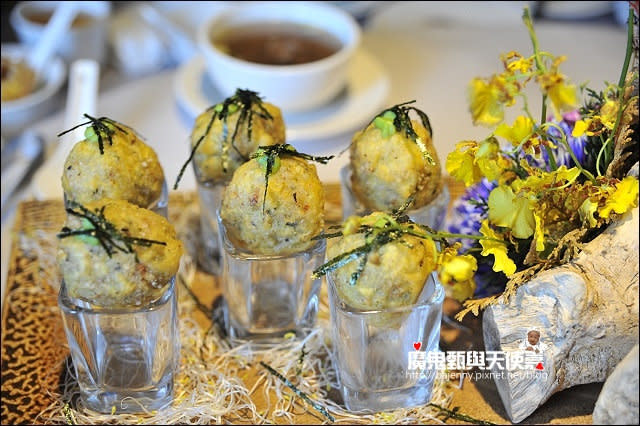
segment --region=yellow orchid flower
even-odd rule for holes
[[[500,239],[493,229],[489,225],[488,220],[484,220],[481,225],[480,233],[488,239],[481,239],[480,243],[483,249],[480,255],[487,256],[493,254],[494,256],[494,261],[493,270],[497,272],[503,271],[508,276],[516,272],[516,264],[508,257],[506,244],[504,242],[496,241]]]
[[[457,300],[461,302],[473,296],[476,286],[475,282],[473,278],[477,268],[477,260],[472,255],[458,255],[457,251],[462,244],[457,243],[452,246],[445,248],[441,253],[438,262],[439,277],[442,283],[452,286],[452,296]]]
[[[495,180],[500,177],[504,169],[508,168],[511,165],[509,161],[500,154],[500,146],[495,138],[490,138],[479,143],[475,156],[475,162],[483,175],[490,180]]]
[[[449,153],[447,157],[445,166],[448,173],[453,177],[463,182],[467,188],[468,187],[480,181],[483,176],[482,172],[475,162],[475,154],[477,150],[477,143],[472,141],[466,141],[457,144],[455,150]]]
[[[465,183],[465,186],[470,186],[480,181],[484,177],[490,180],[494,180],[500,178],[503,171],[511,166],[511,161],[501,154],[500,146],[495,138],[490,138],[479,143],[472,141],[465,141],[457,144],[455,150],[448,154],[445,166],[448,173],[453,177]]]
[[[572,84],[566,84],[564,76],[557,72],[555,73],[546,73],[539,76],[539,81],[544,93],[546,93],[551,103],[556,120],[560,121],[562,118],[561,113],[575,109],[578,103],[577,90],[576,86]]]
[[[466,281],[471,279],[477,269],[477,261],[472,255],[460,255],[452,257],[442,265],[441,273],[444,277],[444,283],[450,283],[452,279],[458,282]]]
[[[624,213],[631,208],[636,206],[639,190],[639,184],[638,179],[632,176],[628,176],[617,184],[614,192],[607,199],[604,206],[597,210],[601,218],[609,218],[611,211],[620,214]]]
[[[619,107],[618,102],[608,99],[601,107],[599,117],[601,122],[607,129],[611,130],[614,128],[617,117]]]
[[[497,226],[506,227],[510,229],[515,237],[523,239],[530,237],[534,233],[535,225],[535,220],[533,214],[535,204],[531,199],[523,194],[515,195],[510,186],[502,185],[493,189],[490,194],[488,199],[489,213],[489,220]]]
[[[494,132],[495,135],[502,137],[509,141],[514,146],[518,146],[533,133],[533,121],[529,118],[525,116],[518,116],[515,120],[512,126],[510,126],[505,123],[499,125]]]
[[[490,83],[488,84],[483,80],[479,78],[474,78],[471,82],[469,89],[470,109],[474,125],[479,124],[487,126],[493,126],[501,122],[504,116],[504,108],[501,99],[501,91],[498,85]]]
[[[524,75],[528,74],[532,71],[533,63],[533,57],[525,58],[517,52],[511,51],[505,55],[501,55],[501,58],[504,64],[506,70],[512,73],[519,73]]]
[[[558,168],[557,170],[548,172],[537,169],[533,169],[529,170],[532,174],[524,180],[518,182],[514,182],[512,185],[516,191],[520,191],[523,188],[527,188],[535,191],[544,189],[550,187],[558,186],[558,184],[564,185],[568,183],[572,183],[577,179],[581,172],[577,167],[568,168],[564,165]]]
[[[588,198],[583,201],[578,211],[583,224],[587,224],[588,226],[593,228],[597,225],[597,221],[594,216],[594,214],[597,210],[598,204],[593,202]]]
[[[476,284],[473,278],[466,281],[460,282],[456,282],[452,287],[451,296],[458,301],[462,302],[472,297],[474,293],[476,288]]]

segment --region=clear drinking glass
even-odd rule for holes
[[[173,398],[174,376],[177,372],[180,347],[179,341],[175,279],[172,279],[162,297],[144,306],[118,309],[99,308],[81,300],[73,299],[68,295],[65,283],[61,285],[58,300],[74,367],[79,385],[81,398],[87,407],[97,412],[111,413],[114,406],[118,413],[129,412],[133,413],[159,409],[170,404]]]
[[[201,232],[200,235],[202,246],[198,253],[198,264],[207,272],[214,275],[219,275],[221,271],[221,243],[218,228],[217,212],[221,205],[223,192],[227,182],[212,182],[210,181],[202,182],[198,180],[197,185],[199,200]]]
[[[334,357],[344,403],[349,410],[375,412],[428,404],[437,370],[428,368],[426,353],[438,351],[444,290],[434,272],[428,278],[418,303],[409,306],[373,311],[361,311],[347,306],[340,300],[331,274],[327,274]]]
[[[435,230],[442,229],[445,220],[450,199],[450,194],[447,185],[443,185],[442,192],[429,204],[417,209],[407,211],[408,216],[416,223],[426,225]],[[365,216],[373,212],[362,205],[353,193],[351,185],[351,170],[348,166],[344,166],[340,171],[341,190],[343,214],[344,219],[354,215],[361,216]]]
[[[266,343],[276,342],[288,332],[295,332],[298,337],[304,335],[315,325],[319,304],[319,295],[322,279],[311,279],[312,272],[324,262],[326,240],[320,240],[307,250],[287,255],[256,255],[237,248],[228,238],[223,224],[218,214],[218,224],[223,248],[222,253],[222,276],[223,294],[226,302],[224,316],[227,333],[231,337]]]

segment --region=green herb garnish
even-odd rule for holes
[[[313,400],[304,392],[299,389],[290,381],[280,373],[274,369],[274,368],[262,361],[260,361],[260,365],[264,367],[270,373],[276,377],[280,380],[287,386],[297,395],[307,402],[315,409],[327,418],[330,422],[335,422],[335,418],[321,405]]]
[[[265,187],[263,199],[263,206],[262,210],[264,214],[269,178],[272,174],[277,172],[280,167],[280,156],[298,157],[310,161],[314,161],[323,164],[325,164],[335,156],[313,156],[296,151],[292,145],[288,144],[275,144],[277,145],[264,146],[260,146],[256,152],[252,155],[251,159],[256,159],[265,173]]]
[[[451,418],[457,420],[459,420],[474,424],[481,425],[494,425],[494,423],[487,421],[474,418],[459,411],[459,407],[455,407],[451,410],[433,403],[429,403],[428,405],[435,408],[439,410],[439,414],[444,416],[443,422],[445,422]]]
[[[223,121],[223,134],[221,140],[221,147],[222,169],[226,173],[228,169],[229,155],[229,147],[233,148],[245,162],[249,159],[236,147],[235,142],[237,136],[240,128],[246,122],[246,134],[248,139],[251,140],[254,115],[266,120],[273,120],[273,117],[263,105],[262,98],[255,92],[249,90],[237,89],[234,95],[226,99],[221,103],[208,107],[207,112],[213,111],[204,133],[198,139],[193,147],[189,157],[182,167],[174,185],[174,189],[177,189],[180,181],[188,164],[192,161],[196,151],[202,142],[209,133],[215,120],[219,119]],[[229,139],[229,130],[227,122],[228,117],[236,113],[240,114]],[[252,108],[255,105],[257,109]]]
[[[405,102],[384,110],[377,114],[365,128],[372,123],[381,131],[383,138],[388,138],[396,132],[404,133],[406,137],[410,138],[418,147],[426,161],[431,165],[435,165],[435,162],[428,151],[425,144],[413,129],[409,114],[412,110],[418,115],[423,125],[432,137],[433,134],[429,119],[426,113],[415,107],[407,105],[417,102],[413,100]]]
[[[374,223],[363,223],[362,218],[354,217],[348,219],[342,226],[342,231],[329,234],[320,234],[312,239],[330,238],[358,233],[365,234],[365,244],[335,257],[313,271],[312,278],[316,279],[353,261],[359,261],[356,271],[351,274],[349,284],[354,286],[363,272],[371,252],[389,243],[400,240],[403,235],[410,235],[425,239],[439,240],[443,245],[448,246],[448,242],[428,226],[414,223],[405,213],[406,209],[414,202],[411,196],[402,207],[390,214],[381,213]]]
[[[113,141],[112,139],[116,129],[127,134],[128,132],[121,123],[106,117],[95,118],[85,113],[84,116],[89,119],[89,121],[79,124],[67,130],[62,132],[57,135],[59,137],[85,125],[90,124],[90,125],[85,131],[84,135],[87,140],[96,142],[97,140],[101,156],[104,154],[104,139],[108,139],[109,145],[113,145]]]
[[[68,201],[69,207],[66,208],[67,213],[82,218],[82,228],[74,230],[66,226],[62,228],[61,232],[57,234],[57,238],[65,238],[74,236],[78,236],[84,239],[89,238],[95,239],[104,249],[109,257],[117,250],[127,253],[133,253],[137,263],[138,261],[137,254],[133,248],[133,244],[147,247],[153,244],[166,245],[166,242],[133,237],[123,234],[124,230],[119,230],[110,222],[105,218],[104,213],[106,205],[93,212],[80,204],[72,201]]]
[[[302,373],[303,366],[304,364],[304,360],[309,351],[305,351],[306,344],[303,344],[300,354],[297,361],[296,374],[296,376],[300,376]]]

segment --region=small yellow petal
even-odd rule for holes
[[[544,238],[543,223],[542,219],[538,214],[534,213],[535,225],[535,233],[536,251],[540,252],[544,251],[545,247],[544,242]]]
[[[481,225],[480,233],[488,239],[481,239],[480,243],[483,249],[480,255],[487,256],[493,253],[494,257],[494,261],[493,270],[497,272],[503,271],[508,276],[512,274],[516,271],[516,264],[508,257],[506,243],[499,241],[494,241],[499,239],[498,235],[489,226],[488,220],[484,220]]]
[[[495,135],[502,137],[511,142],[513,146],[517,146],[526,141],[526,139],[530,137],[533,132],[533,121],[529,118],[525,116],[518,116],[511,127],[505,123],[499,125],[494,132]]]
[[[577,138],[583,136],[587,130],[589,126],[590,122],[590,120],[578,120],[577,122],[576,120],[574,127],[572,131],[572,137]]]
[[[476,284],[474,280],[470,279],[468,281],[458,282],[452,286],[451,296],[458,301],[462,302],[472,297],[476,288]]]

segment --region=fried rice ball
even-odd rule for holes
[[[115,129],[111,143],[103,136],[103,154],[100,153],[98,141],[85,139],[75,144],[65,161],[62,179],[63,190],[66,199],[82,204],[106,198],[126,200],[140,207],[149,207],[161,197],[165,180],[164,173],[155,151],[149,146],[131,129],[118,123],[123,130]]]
[[[236,245],[256,254],[276,254],[285,255],[305,250],[317,243],[311,239],[323,230],[324,222],[324,189],[318,177],[316,167],[304,159],[281,155],[279,169],[270,175],[263,212],[263,204],[265,188],[265,171],[257,159],[252,159],[238,168],[224,192],[220,214],[229,239]]]
[[[105,219],[114,226],[118,233],[124,236],[164,242],[165,245],[152,243],[147,246],[133,242],[131,246],[136,253],[129,253],[113,248],[111,257],[96,238],[83,235],[70,236],[59,239],[57,259],[69,296],[73,298],[77,298],[101,307],[133,307],[146,304],[161,297],[172,277],[176,275],[183,252],[183,244],[178,238],[174,227],[162,216],[147,209],[141,208],[123,200],[105,199],[88,203],[83,207],[94,213],[102,211]],[[69,213],[64,227],[72,230],[94,228],[87,219]],[[123,240],[113,239],[120,246],[125,247]]]
[[[262,105],[273,119],[264,118],[258,115],[259,108],[256,104],[252,104],[253,117],[251,121],[251,139],[248,134],[248,119],[243,120],[238,126],[238,121],[241,115],[240,110],[236,111],[228,116],[226,121],[216,116],[207,134],[207,129],[216,110],[212,108],[204,112],[197,117],[190,137],[192,149],[196,145],[199,139],[205,135],[194,155],[193,160],[197,179],[201,182],[214,181],[225,181],[231,178],[235,170],[243,163],[261,146],[267,146],[285,142],[285,126],[281,111],[277,106],[263,101]],[[231,141],[234,130],[236,135],[232,145]]]
[[[340,299],[350,307],[360,310],[377,310],[411,305],[416,302],[430,273],[436,268],[437,252],[434,241],[404,234],[401,238],[383,245],[369,253],[364,270],[354,285],[350,285],[350,278],[360,265],[358,260],[352,261],[330,273]],[[357,248],[365,244],[365,235],[361,233],[353,233],[339,238],[327,247],[327,259],[331,259]],[[375,212],[363,219],[375,221],[380,212]]]
[[[354,135],[350,149],[351,184],[354,195],[368,210],[390,212],[403,206],[411,195],[415,193],[415,199],[410,209],[416,209],[427,205],[437,197],[442,189],[441,166],[429,133],[419,121],[411,120],[413,129],[424,143],[435,164],[431,165],[426,161],[417,144],[401,132],[396,132],[388,138],[384,138],[381,131],[372,123],[366,129],[359,131]]]

